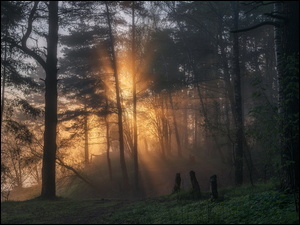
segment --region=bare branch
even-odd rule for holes
[[[263,22],[248,28],[236,30],[231,30],[230,33],[235,33],[244,32],[256,29],[256,28],[267,25],[272,25],[276,27],[280,26],[280,24],[276,22],[268,21],[264,22]]]
[[[65,167],[67,169],[72,171],[75,175],[86,183],[89,184],[89,185],[97,190],[99,189],[90,181],[84,177],[78,172],[80,171],[78,171],[72,167],[64,163],[61,159],[57,158],[56,159],[57,161],[55,162],[61,166]]]
[[[42,57],[32,50],[28,48],[27,43],[27,41],[32,31],[32,24],[34,20],[34,16],[36,12],[39,1],[35,1],[37,2],[34,2],[34,5],[30,13],[28,20],[28,26],[26,31],[24,35],[21,40],[21,45],[11,38],[5,38],[5,42],[6,41],[12,45],[12,46],[17,48],[21,50],[33,58],[45,69],[46,67],[46,63],[43,59]]]
[[[269,4],[274,4],[275,2],[275,1],[264,3],[263,1],[259,1],[255,2],[257,1],[253,1],[249,3],[241,3],[242,5],[246,5],[246,6],[250,5],[254,5],[252,6],[254,7],[244,13],[247,14],[254,10],[255,10],[260,7],[262,6],[271,5]]]
[[[282,16],[272,13],[264,13],[264,15],[269,17],[281,20],[285,21],[288,19],[286,17]]]
[[[28,24],[27,29],[21,41],[22,42],[22,46],[23,48],[27,48],[27,44],[26,44],[29,37],[32,31],[32,24],[34,20],[34,14],[36,13],[37,7],[39,2],[37,1],[33,3],[35,4],[34,5],[30,13],[28,20]]]

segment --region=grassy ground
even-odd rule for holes
[[[199,200],[190,199],[190,194],[187,190],[175,195],[170,195],[157,198],[151,198],[137,201],[113,199],[92,199],[78,200],[62,198],[52,201],[44,201],[36,199],[20,202],[16,202],[10,201],[1,203],[1,224],[36,224],[40,223],[49,224],[91,224],[95,223],[106,224],[124,224],[128,223],[141,224],[192,224],[223,223],[270,224],[299,224],[299,218],[295,211],[295,207],[293,195],[283,194],[276,191],[270,186],[262,185],[257,185],[256,187],[246,186],[239,188],[228,188],[220,191],[220,200],[213,202],[206,198]]]

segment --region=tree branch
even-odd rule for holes
[[[89,185],[97,190],[99,189],[92,183],[81,175],[77,170],[70,166],[65,164],[61,159],[57,158],[56,159],[57,161],[55,162],[61,166],[65,167],[66,169],[70,170],[78,177],[86,183],[89,184]]]
[[[251,3],[240,3],[243,5],[249,6],[247,5],[254,5],[252,6],[254,7],[249,10],[245,12],[247,14],[256,9],[262,6],[271,5],[269,4],[274,4],[276,1],[269,2],[265,3],[262,1],[256,1],[258,2],[254,1],[249,2]]]
[[[256,28],[267,25],[272,25],[276,27],[280,26],[280,24],[275,22],[269,21],[265,21],[267,22],[263,22],[248,28],[236,30],[231,30],[230,33],[235,33],[244,32],[256,29]]]
[[[264,13],[264,15],[272,18],[281,20],[286,21],[287,21],[287,18],[283,16],[278,15],[273,13]]]
[[[26,31],[24,35],[21,40],[21,45],[11,38],[5,38],[5,42],[6,41],[12,45],[12,46],[17,48],[21,50],[33,58],[45,69],[46,69],[46,63],[44,59],[39,55],[28,47],[27,45],[27,41],[32,31],[32,24],[34,20],[34,15],[36,12],[39,1],[35,1],[34,4],[34,5],[30,13],[28,20],[28,26]]]

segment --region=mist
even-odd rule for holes
[[[286,24],[273,10],[278,7],[277,3],[251,2],[181,1],[81,2],[44,2],[8,1],[1,4],[1,102],[1,200],[15,200],[22,201],[39,197],[47,200],[59,197],[75,199],[145,199],[174,194],[175,176],[180,173],[180,191],[191,191],[193,187],[189,172],[194,171],[202,193],[208,199],[211,191],[211,176],[217,175],[218,188],[238,187],[276,180],[284,190],[298,190],[299,182],[299,103],[299,30],[296,22]],[[290,21],[297,21],[300,15],[292,10]]]

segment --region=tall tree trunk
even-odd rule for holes
[[[178,157],[181,157],[182,155],[182,150],[180,140],[177,124],[176,118],[174,110],[173,102],[171,92],[170,94],[170,90],[168,93],[169,97],[169,99],[171,107],[172,114],[174,127],[175,132],[176,140],[177,145]]]
[[[18,170],[19,172],[18,173],[19,175],[17,179],[18,181],[18,186],[21,187],[23,186],[23,177],[22,168],[22,164],[21,166],[22,162],[21,160],[22,159],[18,160],[17,165],[18,163]]]
[[[160,94],[159,94],[153,98],[155,98],[155,106],[159,105],[161,106],[160,108],[156,107],[153,108],[155,112],[155,124],[157,132],[158,141],[160,145],[161,158],[166,159],[166,153],[164,137],[164,118],[163,120],[164,114],[164,105],[162,101],[160,101],[162,98]]]
[[[253,176],[254,168],[252,158],[251,150],[247,143],[247,140],[243,131],[243,149],[245,162],[249,173],[249,178],[251,185],[254,185]],[[247,75],[244,75],[241,79],[241,96],[247,96],[247,92],[249,92],[247,89],[247,85],[244,85],[250,82],[248,80],[246,76]],[[242,39],[241,43],[242,43],[241,47],[241,51],[242,51],[241,55],[245,56],[246,55],[247,51],[247,39],[246,35],[242,35],[241,37]],[[246,68],[246,61],[245,57],[241,58],[240,68],[241,74],[245,74],[246,74],[247,69]],[[258,55],[255,60],[255,69],[258,74],[260,72],[259,65],[259,60]],[[245,107],[245,104],[242,104],[242,112],[244,112],[244,114],[248,114],[249,109],[247,108],[249,107]],[[254,40],[254,46],[256,46],[256,40]],[[246,16],[246,19],[248,19],[248,16]],[[243,119],[244,121],[244,116]]]
[[[285,18],[283,20],[277,19],[277,23],[281,25],[275,27],[275,47],[277,68],[279,87],[279,104],[280,126],[281,169],[281,188],[284,190],[299,190],[299,125],[297,121],[299,114],[299,88],[298,92],[291,88],[292,85],[299,84],[299,6],[299,1],[286,1],[282,2],[275,2],[274,7],[275,15]],[[294,72],[296,68],[298,72]]]
[[[199,115],[199,111],[195,110],[194,113],[193,117],[194,119],[193,123],[194,123],[193,139],[194,140],[193,143],[194,141],[193,149],[198,150],[198,141],[199,143],[198,136],[199,136],[198,133],[199,132],[198,129],[199,128],[198,125]]]
[[[111,182],[113,178],[112,173],[112,169],[110,157],[110,138],[110,127],[108,110],[109,106],[108,99],[108,88],[105,84],[105,90],[104,88],[105,94],[105,102],[106,112],[105,117],[106,135],[106,155],[108,166],[108,168],[110,180]]]
[[[84,158],[85,156],[84,161],[86,167],[89,163],[89,143],[88,132],[89,134],[88,122],[87,107],[85,103],[84,105],[84,109],[85,113],[84,118],[84,143],[85,141],[84,148]]]
[[[197,91],[199,97],[200,103],[201,108],[202,106],[202,112],[204,119],[205,123],[210,123],[208,117],[207,112],[203,99],[200,88],[200,84],[198,83],[196,83]],[[221,158],[222,162],[225,162],[225,158],[223,153],[218,143],[217,137],[214,131],[212,131],[211,134],[212,137]],[[206,133],[208,132],[207,128],[204,129],[206,129]]]
[[[228,61],[229,61],[227,57],[226,56],[226,50],[228,47],[225,43],[223,37],[223,29],[224,27],[223,18],[219,16],[218,21],[218,32],[219,40],[220,54],[222,65],[222,67],[224,71],[224,80],[226,87],[226,94],[228,97],[230,103],[231,111],[233,115],[233,117],[235,117],[234,100],[234,92],[232,84],[230,80],[231,80],[229,69]]]
[[[16,180],[17,187],[22,187],[21,177],[20,162],[21,160],[19,156],[16,160],[15,157],[14,150],[12,150],[8,153],[10,153],[10,158],[12,167]]]
[[[46,74],[45,85],[45,122],[43,155],[42,166],[42,186],[41,197],[45,199],[52,199],[56,197],[55,173],[56,157],[56,138],[57,116],[57,55],[58,33],[58,1],[51,1],[48,3],[49,17],[49,25],[47,39],[47,50],[46,61],[35,51],[31,49],[27,46],[27,42],[33,30],[33,23],[36,18],[35,16],[39,2],[40,1],[35,1],[33,7],[30,12],[27,22],[27,28],[20,42],[17,42],[11,39],[6,40],[14,47],[16,47],[36,60],[43,68]]]
[[[47,54],[45,70],[46,74],[45,85],[45,123],[43,156],[42,179],[42,188],[41,197],[49,199],[56,197],[55,173],[56,157],[56,152],[57,148],[56,141],[57,113],[57,54],[58,32],[58,1],[50,1],[48,6],[49,10],[49,31],[47,41]]]
[[[182,143],[181,141],[183,148],[184,149],[188,150],[189,148],[188,142],[189,144],[188,137],[188,108],[189,106],[188,101],[185,101],[184,104],[185,108],[184,106],[184,111],[183,120],[184,128],[182,138]],[[185,93],[185,96],[186,94],[185,98],[188,99],[187,90]]]
[[[172,152],[172,132],[170,123],[168,119],[167,118],[165,119],[166,125],[166,143],[165,141],[166,145],[166,148],[169,156],[171,156]]]
[[[236,128],[235,133],[235,144],[234,148],[235,154],[235,159],[234,163],[235,167],[235,181],[236,185],[241,185],[243,182],[243,159],[244,155],[243,144],[243,124],[242,107],[241,84],[241,77],[239,59],[239,44],[238,35],[236,32],[233,36],[233,65],[235,78],[234,76],[235,110],[235,124]],[[239,2],[231,2],[231,4],[233,15],[233,19],[234,29],[236,30],[238,29],[239,11]]]
[[[5,40],[4,49],[4,60],[3,65],[4,63],[3,70],[3,74],[2,85],[1,102],[1,133],[2,131],[2,126],[3,116],[5,104],[5,91],[6,75],[6,65],[7,61],[6,63],[7,57],[7,43]],[[2,76],[2,73],[1,74]]]
[[[169,97],[172,113],[174,127],[176,140],[177,146],[177,151],[178,157],[181,157],[182,156],[181,152],[182,153],[180,140],[177,124],[176,118],[174,110],[172,95],[170,91],[169,92]]]
[[[164,99],[162,94],[161,97],[161,105],[162,113],[161,117],[162,129],[162,137],[164,148],[164,152],[167,157],[167,155],[170,156],[171,154],[170,137],[169,121],[168,123],[168,121],[167,114],[168,116],[167,107],[167,101],[165,101],[165,97]]]
[[[38,165],[36,162],[34,165],[34,171],[36,178],[37,183],[40,184],[40,180],[41,182],[39,172]]]
[[[110,14],[108,4],[109,3],[105,1],[107,20],[109,28],[110,45],[111,49],[111,57],[113,68],[115,81],[116,97],[118,116],[119,137],[120,158],[120,162],[123,179],[123,183],[125,187],[128,187],[129,183],[127,170],[124,152],[124,138],[123,125],[123,121],[122,116],[123,118],[123,112],[121,103],[120,92],[120,88],[118,74],[116,59],[115,54],[115,46],[112,31]]]
[[[146,137],[143,138],[144,144],[144,148],[145,152],[149,153],[149,149],[148,144]]]
[[[137,77],[135,66],[135,5],[133,0],[132,3],[132,60],[131,58],[132,68],[133,96],[133,148],[134,168],[134,177],[135,189],[138,190],[139,181],[138,156],[138,144],[137,125],[137,104],[136,85],[136,75]]]
[[[109,134],[110,130],[109,121],[108,115],[105,116],[106,133],[106,154],[108,166],[110,181],[112,181],[112,170],[110,156],[110,139]]]

